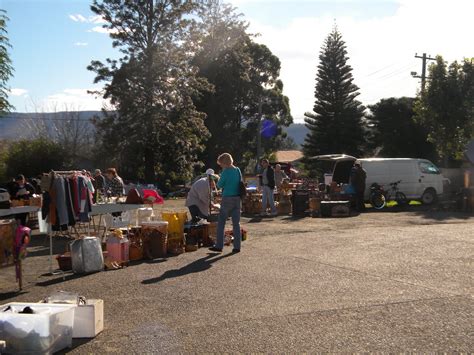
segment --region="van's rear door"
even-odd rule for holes
[[[358,159],[354,157],[349,155],[343,154],[329,154],[327,155],[320,155],[309,158],[311,160],[330,161],[338,161],[349,160],[354,161]]]
[[[322,155],[311,157],[310,160],[323,161],[331,161],[335,163],[332,173],[332,177],[331,181],[339,183],[349,183],[351,169],[354,162],[358,159],[350,155],[342,154],[329,154],[327,155]]]

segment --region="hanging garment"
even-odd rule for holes
[[[71,193],[71,188],[69,179],[64,179],[65,189],[65,194],[66,202],[68,217],[68,225],[71,226],[75,225],[76,221],[73,208]]]
[[[59,176],[60,177],[56,177],[53,183],[53,188],[56,192],[56,207],[58,215],[59,225],[68,225],[69,220],[67,208],[66,203],[66,194],[64,182],[64,178]]]
[[[80,203],[80,212],[79,217],[80,221],[85,222],[89,222],[89,213],[91,212],[92,200],[92,192],[89,188],[85,177],[79,175],[78,180]]]

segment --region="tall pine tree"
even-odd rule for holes
[[[315,92],[315,103],[312,113],[305,113],[305,121],[309,131],[303,146],[303,151],[306,158],[321,154],[342,153],[358,156],[362,153],[364,142],[364,107],[357,99],[359,88],[353,83],[352,68],[347,63],[348,58],[346,47],[341,34],[335,27],[326,39],[320,53]]]

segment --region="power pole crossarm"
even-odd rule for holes
[[[415,54],[415,58],[419,58],[422,59],[422,71],[421,76],[413,75],[413,77],[417,78],[421,78],[421,91],[423,94],[425,90],[426,78],[426,69],[427,65],[426,65],[428,60],[435,60],[437,59],[426,55],[424,52],[422,56]]]

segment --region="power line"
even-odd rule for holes
[[[393,76],[396,76],[403,73],[404,72],[413,65],[411,63],[407,65],[405,65],[405,66],[390,73],[389,73],[377,78],[378,80],[383,79],[389,78]]]
[[[397,63],[393,63],[389,65],[375,71],[366,75],[366,77],[368,77],[380,72],[384,70],[394,66]]]

